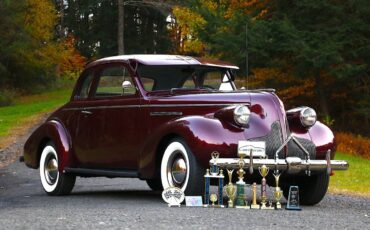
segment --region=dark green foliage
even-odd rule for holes
[[[303,91],[301,97],[288,102],[288,106],[301,101],[318,109],[320,117],[329,120],[335,120],[334,124],[337,128],[348,130],[349,125],[355,131],[361,128],[360,132],[369,135],[370,102],[369,98],[370,90],[370,2],[366,0],[342,1],[316,0],[267,1],[263,9],[250,7],[245,8],[239,7],[226,21],[225,14],[230,4],[213,1],[219,5],[216,13],[210,8],[200,7],[203,1],[197,0],[189,0],[188,7],[202,16],[207,22],[206,27],[196,31],[199,38],[206,44],[208,53],[212,56],[217,56],[235,62],[243,68],[239,75],[245,75],[246,41],[246,25],[248,25],[248,38],[249,70],[253,76],[253,68],[275,68],[283,70],[299,79],[307,79],[315,83],[314,100],[306,101],[302,100],[308,94]],[[262,10],[266,10],[267,14],[256,18]],[[279,89],[285,89],[285,85],[274,85]]]
[[[118,45],[117,39],[118,23],[118,11],[117,0],[68,0],[64,14],[65,21],[64,27],[78,39],[77,48],[83,55],[89,58],[99,58],[107,56],[117,55]],[[139,53],[167,53],[171,48],[171,44],[167,27],[166,19],[169,13],[164,11],[161,5],[151,4],[140,4],[140,1],[125,1],[126,3],[133,2],[125,5],[124,22],[124,45],[126,54]]]

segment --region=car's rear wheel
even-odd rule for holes
[[[43,149],[40,159],[40,177],[43,188],[48,195],[66,195],[70,193],[74,186],[76,177],[72,175],[67,175],[59,172],[59,162],[58,155],[54,146],[50,141]]]
[[[161,179],[162,185],[164,189],[170,187],[177,187],[184,191],[186,195],[201,195],[203,191],[204,185],[204,172],[197,161],[187,144],[181,138],[176,138],[170,142],[165,150],[164,154],[162,158],[161,167]]]
[[[299,193],[300,203],[303,205],[314,205],[320,202],[324,197],[328,189],[330,176],[325,173],[320,173],[322,174],[313,175],[309,177],[307,176],[298,178],[294,180],[290,180],[282,186],[284,197],[288,198],[290,185],[298,185],[299,187]]]

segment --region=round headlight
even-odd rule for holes
[[[239,105],[235,107],[234,112],[234,119],[237,124],[241,126],[246,126],[248,124],[250,116],[250,112],[249,108],[243,105]]]
[[[311,108],[307,107],[303,109],[302,109],[300,113],[300,118],[301,122],[304,127],[310,127],[314,125],[317,119],[317,116],[315,110]]]

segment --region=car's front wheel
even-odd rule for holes
[[[171,141],[166,148],[162,158],[161,167],[161,180],[163,188],[165,189],[169,187],[177,187],[184,191],[186,195],[202,195],[204,187],[204,172],[197,161],[187,144],[181,138],[176,138]]]
[[[292,185],[298,185],[299,187],[299,193],[300,203],[304,205],[314,205],[320,202],[324,197],[328,189],[330,176],[326,173],[320,173],[322,174],[313,175],[309,177],[307,176],[298,178],[295,180],[291,180],[283,186],[282,185],[283,192],[285,197],[288,198],[289,190],[289,186]]]
[[[57,151],[52,143],[48,143],[43,149],[40,159],[40,177],[43,188],[48,195],[66,195],[70,193],[74,186],[76,177],[72,175],[67,175],[59,172],[59,161]]]

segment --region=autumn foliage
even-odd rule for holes
[[[335,135],[337,144],[337,151],[347,153],[352,155],[361,156],[365,158],[370,159],[370,139],[360,136],[356,136],[352,134],[348,133],[340,132]]]

